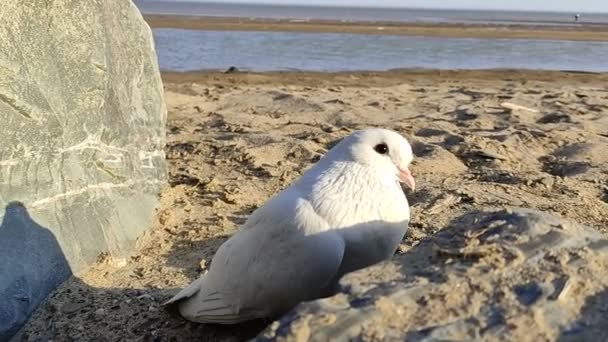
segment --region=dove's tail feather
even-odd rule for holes
[[[232,324],[254,319],[258,317],[252,312],[244,312],[244,310],[240,310],[233,305],[229,305],[225,303],[225,293],[211,289],[205,288],[205,277],[201,277],[182,290],[162,305],[168,305],[177,303],[181,315],[188,320],[199,323]]]
[[[162,305],[168,305],[176,302],[183,299],[192,297],[194,295],[201,290],[202,282],[203,284],[203,278],[205,277],[200,277],[193,282],[187,287],[183,289]]]
[[[227,324],[233,324],[257,318],[252,312],[248,312],[240,309],[234,305],[226,304],[225,295],[217,291],[204,293],[204,290],[199,292],[193,297],[186,300],[180,303],[179,309],[182,316],[191,321],[202,323]]]

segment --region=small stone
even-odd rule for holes
[[[316,137],[312,139],[314,140],[313,141],[320,144],[324,144],[328,143],[328,140],[326,138],[322,137]]]
[[[337,128],[333,126],[324,126],[321,128],[324,132],[328,133],[332,133],[337,131]]]
[[[140,278],[143,277],[144,271],[143,273],[143,268],[139,267],[138,267],[131,271],[131,275],[134,277]]]
[[[507,160],[507,158],[491,151],[483,150],[477,150],[471,152],[475,154],[475,155],[483,158],[501,160]]]
[[[128,263],[128,262],[127,258],[111,258],[108,263],[115,267],[121,268],[127,265]]]
[[[61,307],[61,312],[68,314],[76,312],[80,310],[84,305],[84,303],[74,302],[70,302],[65,304]]]
[[[153,302],[154,298],[149,294],[143,294],[139,296],[136,298],[140,300],[144,299],[147,300],[152,300]]]
[[[238,202],[238,197],[232,194],[225,194],[224,197],[224,201],[229,204],[237,204]]]
[[[540,183],[544,185],[547,189],[551,189],[554,185],[555,184],[555,180],[553,178],[549,177],[545,177],[540,180]]]

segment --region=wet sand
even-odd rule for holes
[[[122,341],[235,341],[254,336],[265,323],[233,327],[220,327],[189,323],[165,311],[161,303],[203,273],[218,247],[243,223],[248,214],[296,178],[338,140],[356,129],[372,126],[386,127],[400,132],[412,142],[416,158],[411,168],[419,184],[416,193],[406,193],[411,206],[412,221],[398,253],[408,252],[423,239],[443,229],[453,219],[477,207],[491,206],[536,208],[589,226],[608,236],[608,74],[523,71],[519,70],[463,71],[403,70],[387,72],[361,73],[163,73],[168,114],[166,153],[169,165],[170,183],[163,189],[153,228],[138,241],[137,249],[130,258],[119,260],[103,255],[91,269],[77,275],[56,290],[37,311],[22,336],[23,341],[69,340]],[[544,326],[508,315],[506,324],[532,326],[542,336]],[[432,326],[433,310],[439,315],[444,306],[426,307],[423,325]],[[498,267],[493,272],[506,272]]]
[[[608,25],[596,24],[584,24],[573,26],[567,26],[554,24],[542,25],[528,25],[514,24],[510,25],[486,24],[413,23],[383,22],[349,22],[322,20],[298,21],[283,19],[261,19],[239,18],[207,17],[164,15],[144,15],[145,19],[152,28],[174,28],[208,30],[274,31],[301,32],[320,32],[374,34],[385,34],[415,36],[446,37],[491,38],[532,39],[543,39],[589,41],[608,41]]]

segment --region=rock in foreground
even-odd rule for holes
[[[377,341],[536,340],[582,341],[607,339],[608,309],[608,241],[592,229],[537,211],[519,209],[494,211],[490,210],[466,214],[434,237],[422,242],[405,254],[391,261],[347,275],[341,282],[342,291],[333,297],[303,304],[274,324],[259,336],[257,340],[322,341],[345,341],[352,340]]]
[[[166,177],[163,149],[166,114],[161,82],[150,30],[133,4],[127,0],[66,1],[30,1],[11,0],[3,2],[0,12],[0,179],[0,340],[5,340],[16,332],[47,294],[72,273],[80,270],[105,252],[117,258],[126,255],[139,235],[150,226],[159,190]]]

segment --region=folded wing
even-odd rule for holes
[[[302,301],[318,298],[330,294],[333,289],[344,252],[344,242],[341,236],[328,228],[327,222],[316,213],[308,201],[294,188],[290,188],[273,198],[255,212],[240,230],[220,247],[213,259],[208,273],[194,282],[166,303],[178,302],[181,314],[188,320],[204,323],[232,324],[253,319],[272,316],[288,310]]]

